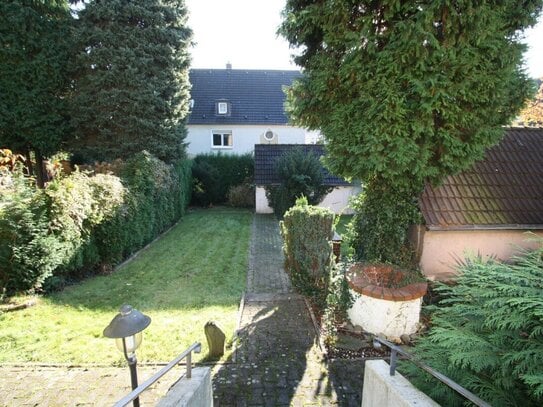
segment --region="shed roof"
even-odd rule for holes
[[[474,164],[472,168],[456,175],[447,177],[440,187],[426,186],[420,198],[420,208],[429,230],[497,229],[543,229],[543,128],[509,128],[500,143],[487,151],[484,159]]]
[[[276,163],[277,159],[287,152],[299,147],[306,153],[312,153],[319,157],[325,155],[324,145],[296,144],[255,144],[255,185],[265,185],[278,184],[280,180],[276,172]],[[324,184],[330,186],[347,186],[351,184],[342,178],[329,173],[327,169],[322,167],[324,178]]]
[[[285,96],[284,87],[291,85],[294,79],[301,77],[301,72],[289,70],[249,70],[227,69],[192,69],[190,73],[190,81],[192,86],[191,97],[194,102],[187,124],[288,124],[288,119],[284,110]],[[231,113],[226,116],[217,115],[215,104],[219,101],[225,101],[230,103]]]

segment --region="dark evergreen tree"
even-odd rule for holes
[[[188,72],[189,64],[188,48],[191,41],[191,31],[186,25],[187,15],[183,0],[93,0],[80,12],[76,27],[78,46],[72,115],[76,139],[70,148],[82,161],[109,160],[117,158],[126,158],[145,149],[162,160],[171,162],[184,154],[185,118],[188,112],[189,90]]]
[[[301,52],[295,61],[304,69],[305,76],[291,89],[290,115],[298,124],[322,131],[327,142],[328,164],[332,172],[378,185],[380,193],[388,193],[391,206],[382,210],[392,214],[405,210],[406,193],[414,206],[425,182],[438,182],[445,176],[465,169],[482,156],[486,148],[498,142],[503,134],[503,126],[511,122],[532,90],[531,83],[521,68],[524,45],[519,42],[519,32],[534,23],[542,5],[541,0],[525,1],[521,6],[514,0],[485,2],[462,1],[452,2],[430,0],[417,2],[330,0],[287,0],[281,32]],[[401,191],[402,197],[394,198],[394,191]],[[388,218],[394,223],[399,216],[394,215]],[[387,236],[383,235],[378,241],[386,241]]]
[[[66,114],[66,93],[68,82],[68,65],[71,49],[71,17],[66,0],[5,0],[0,3],[0,147],[8,148],[27,157],[27,164],[30,168],[30,151],[35,153],[38,183],[43,186],[43,170],[42,159],[58,151],[62,142],[68,135],[68,122]]]

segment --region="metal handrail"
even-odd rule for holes
[[[375,348],[380,348],[380,343],[391,349],[390,364],[390,375],[394,377],[396,368],[398,354],[402,355],[415,364],[415,365],[424,370],[439,380],[443,383],[457,392],[477,406],[482,407],[492,407],[491,405],[478,397],[446,376],[425,364],[419,361],[411,354],[405,351],[398,346],[384,339],[375,336],[373,344]]]
[[[184,359],[186,358],[186,378],[192,378],[192,352],[199,353],[201,352],[201,343],[196,342],[170,362],[163,368],[140,385],[127,395],[114,404],[114,407],[123,407],[138,397],[165,374]]]

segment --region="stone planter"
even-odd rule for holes
[[[372,265],[354,264],[347,273],[347,278],[351,293],[356,300],[348,312],[348,316],[352,324],[361,326],[364,330],[376,335],[380,334],[384,335],[390,340],[399,342],[401,335],[409,335],[415,333],[418,328],[422,299],[427,290],[427,283],[414,283],[396,288],[404,278],[403,272],[389,265]]]

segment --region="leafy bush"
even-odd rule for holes
[[[417,194],[407,187],[403,187],[393,190],[388,186],[374,180],[366,184],[362,193],[352,203],[356,213],[352,221],[351,233],[347,234],[350,238],[348,244],[354,248],[358,259],[368,262],[379,262],[390,263],[402,266],[408,269],[412,267],[414,262],[414,252],[409,244],[407,231],[410,225],[420,223],[420,215],[417,203]]]
[[[333,257],[331,240],[333,236],[334,213],[328,209],[308,205],[307,199],[301,198],[296,201],[296,205],[288,210],[280,224],[281,233],[284,243],[285,269],[289,275],[294,286],[303,294],[314,298],[318,305],[323,306],[328,292],[328,283],[334,262]]]
[[[254,172],[254,157],[250,154],[239,155],[225,154],[202,154],[196,156],[193,161],[193,178],[194,182],[193,195],[193,203],[202,206],[207,206],[211,204],[220,204],[227,202],[227,194],[231,187],[243,184],[247,178],[252,179]]]
[[[416,354],[431,366],[467,388],[494,406],[539,406],[543,404],[543,248],[527,252],[513,259],[511,265],[491,260],[485,263],[479,259],[460,267],[461,274],[454,286],[440,285],[436,290],[444,297],[437,306],[428,307],[434,312],[431,316],[432,326],[428,336],[422,338],[416,347]],[[465,401],[449,389],[410,364],[406,364],[403,368],[419,387],[444,406],[461,406]]]
[[[354,299],[350,292],[349,286],[346,277],[346,273],[348,269],[348,263],[343,263],[338,267],[333,267],[331,271],[330,276],[328,291],[326,299],[326,308],[323,316],[322,323],[325,335],[325,341],[329,343],[334,342],[337,338],[337,327],[343,322],[347,321],[347,311],[352,306]]]
[[[165,230],[183,215],[187,203],[190,199],[191,175],[189,162],[178,163],[174,166],[166,164],[146,152],[142,152],[129,159],[121,172],[122,181],[128,190],[123,206],[111,220],[100,225],[96,230],[98,251],[102,260],[102,268],[110,267],[146,244]]]
[[[228,197],[228,205],[235,207],[242,207],[253,208],[255,205],[255,186],[248,177],[242,184],[233,186],[229,189],[227,197]]]
[[[45,190],[38,190],[20,174],[12,175],[7,187],[3,188],[0,200],[0,282],[8,294],[42,288],[60,288],[68,281],[99,270],[107,271],[124,258],[147,243],[175,222],[183,213],[190,199],[191,177],[191,163],[187,161],[168,166],[144,151],[123,164],[122,178],[106,174],[89,175],[85,173],[75,172],[69,176],[57,179],[50,183]]]
[[[280,218],[290,208],[295,204],[297,198],[303,196],[307,197],[309,204],[314,205],[318,204],[333,188],[323,185],[324,178],[321,164],[318,157],[312,153],[306,153],[299,148],[295,148],[282,155],[276,162],[276,171],[281,181],[279,185],[266,186],[266,196],[270,205],[273,209],[276,216]]]
[[[0,297],[4,294],[9,294],[17,290],[30,290],[41,286],[44,280],[51,275],[60,262],[58,254],[59,244],[55,237],[48,234],[49,220],[46,198],[42,190],[36,189],[32,181],[25,178],[19,170],[9,174],[10,181],[7,188],[2,188],[0,194]]]

